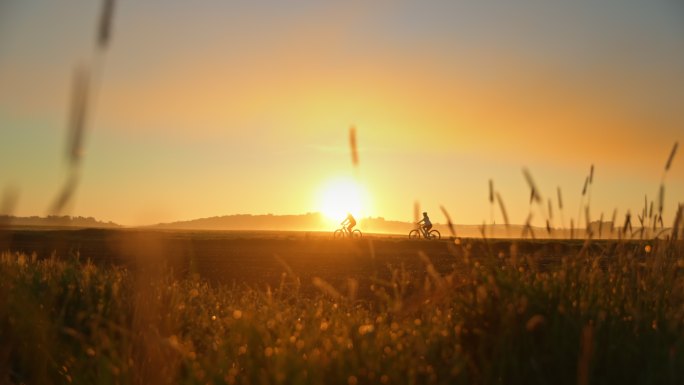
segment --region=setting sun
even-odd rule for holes
[[[334,220],[343,220],[348,212],[359,219],[367,210],[367,195],[363,187],[351,178],[339,178],[327,182],[322,188],[320,194],[320,201],[317,209],[329,219]]]

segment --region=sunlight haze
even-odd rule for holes
[[[133,226],[230,214],[299,214],[318,211],[330,217],[351,211],[357,214],[411,222],[415,200],[436,222],[445,223],[439,207],[443,205],[457,224],[502,223],[499,208],[489,204],[489,179],[504,200],[512,223],[524,223],[530,209],[530,191],[521,171],[529,168],[546,206],[548,199],[557,210],[557,187],[563,191],[565,224],[556,215],[555,226],[567,226],[578,214],[583,184],[593,163],[595,174],[590,196],[592,216],[641,211],[645,198],[656,200],[665,164],[674,143],[684,140],[684,29],[682,4],[670,1],[539,2],[535,1],[402,1],[354,2],[280,1],[194,2],[174,1],[117,1],[111,40],[88,121],[81,178],[69,213]],[[72,76],[77,65],[89,63],[100,3],[8,0],[0,7],[0,191],[8,185],[19,191],[15,215],[46,215],[67,173],[65,147]],[[684,202],[684,157],[680,149],[665,180],[665,222],[672,222],[678,203]],[[350,155],[348,129],[357,127],[359,166],[354,169]],[[533,207],[535,224],[542,226],[540,209]],[[340,208],[333,202],[344,197],[350,201]]]

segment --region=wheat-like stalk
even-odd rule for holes
[[[584,200],[587,192],[589,181],[589,177],[586,177],[584,183],[582,190],[579,208],[578,209],[578,214],[577,218],[578,224],[580,223],[582,214],[582,209],[584,206]]]
[[[104,0],[104,4],[102,10],[100,21],[98,27],[97,42],[97,46],[99,50],[103,51],[107,49],[109,42],[111,38],[111,33],[114,10],[115,0]]]
[[[357,144],[356,127],[352,125],[349,130],[349,142],[351,158],[353,167],[358,168],[359,164],[359,160]]]
[[[523,174],[528,185],[531,191],[531,194],[530,201],[534,201],[538,203],[542,202],[541,196],[537,187],[528,169],[524,168],[523,170]]]
[[[628,228],[631,233],[632,228],[631,219],[631,214],[628,210],[625,216],[625,221],[622,229],[622,233],[624,234],[628,234]]]
[[[500,209],[506,228],[508,229],[510,225],[509,220],[504,202],[503,201],[500,194],[496,191],[496,200],[498,201]]]
[[[447,224],[452,236],[455,237],[456,237],[456,232],[452,221],[450,216],[448,212],[444,206],[440,206],[440,208],[447,221]]]
[[[586,232],[587,236],[591,238],[593,235],[593,231],[591,227],[591,223],[590,210],[589,205],[585,206],[585,214],[586,228]]]
[[[563,230],[565,227],[564,212],[563,205],[562,194],[560,186],[557,186],[557,194],[559,213],[560,213],[561,227]]]
[[[532,239],[535,240],[536,239],[533,228],[532,229],[531,222],[533,217],[533,213],[529,213],[522,231],[521,238],[525,238],[528,233],[529,233]]]
[[[673,240],[677,240],[679,238],[680,228],[681,224],[682,226],[683,217],[683,213],[684,205],[680,204],[679,203],[678,208],[678,209],[676,213],[675,218],[673,225],[672,238]]]
[[[571,217],[570,222],[570,239],[574,239],[574,221]]]
[[[668,159],[665,166],[665,172],[669,171],[670,168],[673,160],[678,148],[678,142],[675,142],[675,143],[668,157]]]
[[[68,176],[57,196],[51,205],[49,210],[51,214],[56,215],[60,214],[73,198],[79,180],[80,168],[84,152],[84,140],[87,129],[89,115],[92,109],[91,105],[94,101],[93,95],[98,91],[93,84],[92,77],[93,72],[97,73],[102,65],[102,57],[110,42],[115,0],[104,0],[103,6],[95,38],[95,49],[90,67],[81,65],[76,68],[73,78],[67,136],[67,149],[66,153],[69,164]]]
[[[490,223],[492,226],[491,230],[493,235],[495,222],[494,219],[494,203],[495,197],[493,181],[492,179],[489,179],[489,187],[490,219]]]

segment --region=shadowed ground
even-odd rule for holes
[[[459,267],[464,258],[497,258],[508,257],[512,254],[531,258],[542,267],[557,260],[562,256],[577,255],[585,241],[551,240],[497,240],[467,239],[431,241],[406,239],[402,237],[368,236],[360,240],[333,240],[329,233],[243,232],[201,232],[85,229],[79,230],[3,230],[3,249],[30,254],[35,253],[39,259],[54,255],[60,258],[78,257],[83,261],[89,260],[99,264],[118,264],[133,268],[171,269],[177,276],[196,274],[213,283],[235,284],[261,288],[278,286],[285,279],[282,274],[289,270],[302,281],[303,288],[307,288],[315,277],[320,277],[340,290],[344,290],[350,277],[358,281],[361,294],[370,283],[389,278],[393,269],[404,269],[415,278],[425,274],[427,261],[419,256],[423,252],[439,274],[448,274]],[[616,242],[592,242],[592,252],[609,256]]]

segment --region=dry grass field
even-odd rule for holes
[[[80,230],[76,231],[19,231],[3,234],[13,252],[3,253],[0,264],[0,381],[4,383],[180,383],[255,384],[578,383],[681,383],[684,379],[684,245],[679,241],[514,241],[508,240],[410,241],[400,238],[368,237],[357,241],[333,240],[322,234],[273,234]]]

